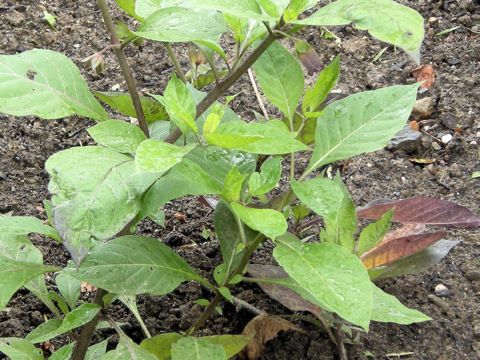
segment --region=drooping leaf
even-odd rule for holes
[[[414,309],[409,309],[399,302],[398,299],[393,296],[386,293],[372,283],[373,298],[372,321],[385,322],[390,322],[407,325],[416,322],[430,321],[431,318]]]
[[[231,121],[233,122],[223,123],[219,125],[214,133],[204,134],[209,144],[216,145],[226,149],[234,149],[259,154],[284,154],[308,149],[306,146],[293,138],[295,134],[287,131],[277,126],[273,126],[268,123],[264,124],[258,123],[248,123],[241,121]]]
[[[44,360],[43,354],[40,349],[35,347],[32,343],[25,339],[10,337],[5,338],[0,338],[0,351],[6,355],[12,360]]]
[[[146,136],[139,127],[121,120],[109,120],[100,123],[92,127],[87,130],[91,137],[99,144],[105,146],[122,153],[134,153],[142,142],[142,141],[146,140]]]
[[[151,338],[146,339],[141,342],[140,347],[148,351],[156,356],[157,360],[166,360],[170,359],[171,355],[171,345],[183,337],[177,333],[164,333],[155,336]]]
[[[459,205],[443,200],[426,197],[414,197],[406,199],[398,200],[379,199],[372,202],[363,207],[358,209],[357,216],[361,218],[367,218],[378,219],[390,209],[395,208],[393,215],[392,221],[407,223],[414,223],[457,228],[472,228],[480,225],[480,219],[467,209]]]
[[[0,234],[9,234],[13,236],[18,235],[27,235],[31,233],[36,233],[48,236],[56,240],[59,240],[58,234],[53,227],[44,224],[42,220],[31,216],[4,216],[0,215]]]
[[[136,152],[135,161],[136,166],[139,171],[164,173],[165,172],[175,165],[181,162],[183,157],[195,147],[195,144],[188,145],[183,147],[179,147],[162,141],[157,140],[147,139],[141,143]]]
[[[184,135],[190,130],[194,130],[194,133],[198,133],[198,128],[196,123],[195,123],[196,109],[194,97],[182,81],[174,74],[173,74],[166,88],[163,96],[155,95],[150,95],[162,103],[171,120],[177,125]]]
[[[362,254],[379,244],[387,233],[390,228],[393,211],[388,211],[382,216],[380,220],[374,223],[370,224],[362,230],[359,236],[356,254]]]
[[[26,339],[33,343],[43,342],[71,330],[81,326],[87,323],[94,318],[101,308],[100,306],[92,303],[84,303],[66,315],[64,319],[52,319],[40,325],[26,336]]]
[[[62,271],[62,272],[58,273],[55,278],[55,282],[58,289],[60,293],[67,303],[71,309],[75,309],[77,301],[80,295],[81,287],[81,281],[78,280],[66,274]]]
[[[258,231],[268,237],[274,239],[286,232],[287,228],[287,224],[283,215],[283,214],[275,210],[269,209],[258,209],[247,207],[237,203],[231,203],[231,208],[240,219],[250,228]]]
[[[167,42],[183,42],[208,39],[215,40],[223,33],[227,31],[221,14],[214,12],[198,8],[193,8],[187,9],[183,7],[173,7],[163,8],[151,13],[133,33],[137,36],[153,40]],[[204,19],[209,19],[209,21],[204,21]]]
[[[371,279],[375,280],[383,278],[399,276],[409,274],[415,274],[423,271],[438,263],[442,258],[446,256],[451,249],[458,243],[458,241],[440,240],[433,245],[415,254],[399,260],[389,265],[368,270]]]
[[[187,359],[196,360],[202,360],[206,359],[217,360],[223,360],[227,359],[225,350],[221,345],[212,343],[204,338],[198,338],[189,336],[180,339],[171,345],[171,360],[183,360]]]
[[[85,81],[77,68],[70,59],[59,53],[50,50],[34,49],[15,55],[0,55],[0,112],[18,116],[34,115],[47,119],[54,119],[66,117],[75,113],[79,115],[94,119],[99,121],[108,120],[109,116],[103,108],[91,94]]]
[[[112,237],[123,229],[136,215],[141,207],[140,197],[143,193],[161,174],[155,173],[138,173],[135,168],[134,160],[131,156],[122,154],[107,148],[96,146],[85,146],[72,148],[56,153],[48,159],[45,166],[47,171],[51,176],[49,190],[53,194],[52,201],[54,205],[52,216],[55,227],[76,264],[80,263],[95,241]]]
[[[318,117],[317,122],[315,141],[316,146],[307,171],[311,171],[321,166],[337,160],[346,159],[361,153],[374,151],[386,146],[390,138],[403,128],[411,112],[417,93],[418,84],[404,86],[393,86],[382,89],[355,94],[334,102],[326,107],[322,116]]]
[[[265,343],[276,337],[280,331],[286,331],[290,330],[299,332],[305,335],[305,331],[287,320],[267,314],[263,314],[255,317],[247,324],[242,333],[242,335],[251,336],[252,338],[245,349],[243,349],[241,353],[241,358],[251,360],[260,359],[261,355],[265,349]]]
[[[209,283],[200,276],[179,256],[167,246],[156,239],[133,235],[120,237],[110,241],[93,251],[89,255],[77,270],[72,267],[63,269],[68,275],[113,293],[121,295],[134,295],[146,293],[159,295],[171,292],[183,281],[196,280],[202,283]]]
[[[354,22],[359,30],[368,30],[371,35],[382,41],[390,43],[400,47],[403,49],[418,62],[420,61],[420,47],[424,37],[423,18],[419,13],[412,9],[402,5],[392,0],[339,0],[322,7],[309,17],[295,22],[298,24],[309,25],[344,25]]]
[[[263,194],[269,191],[275,187],[280,179],[282,169],[281,166],[282,157],[272,157],[263,163],[261,168],[261,172],[259,173],[254,172],[249,179],[249,195],[254,196]]]
[[[369,326],[372,309],[372,291],[368,274],[360,260],[353,254],[342,247],[334,244],[325,242],[321,243],[307,244],[301,242],[292,235],[286,235],[276,240],[277,245],[274,250],[274,257],[278,262],[293,279],[315,297],[331,311],[335,312],[344,319],[362,327],[367,330]]]
[[[390,264],[400,259],[407,257],[427,248],[429,246],[442,239],[447,234],[446,232],[440,231],[441,232],[428,233],[397,238],[382,242],[374,248],[369,251],[362,254],[360,258],[367,269],[371,269],[377,267]]]
[[[291,120],[304,89],[304,77],[303,72],[297,60],[281,45],[277,42],[273,42],[254,64],[255,71],[258,81],[263,92],[271,103],[276,106],[284,113],[287,118]]]
[[[137,117],[130,94],[121,92],[101,92],[93,91],[94,95],[98,97],[100,100],[119,112],[128,116],[136,118]],[[147,122],[152,122],[160,120],[168,120],[169,118],[164,106],[160,103],[148,97],[141,96],[140,99],[145,118]]]

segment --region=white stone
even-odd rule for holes
[[[442,143],[445,144],[449,143],[452,139],[454,137],[450,134],[445,134],[447,135],[443,135],[441,139]]]

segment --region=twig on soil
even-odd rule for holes
[[[348,359],[345,347],[344,348],[344,343],[343,341],[345,337],[345,334],[342,329],[341,324],[339,324],[337,328],[336,336],[337,340],[336,342],[337,348],[339,352],[339,356],[340,360],[348,360]]]
[[[251,68],[249,68],[248,71],[248,73],[253,89],[259,105],[262,111],[263,115],[267,120],[269,119],[267,111],[262,100],[254,77],[253,72]]]

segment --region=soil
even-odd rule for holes
[[[433,88],[418,96],[433,98],[433,114],[418,120],[423,130],[421,141],[407,152],[393,147],[353,158],[344,171],[343,178],[356,204],[360,206],[377,198],[399,199],[414,196],[430,196],[452,201],[480,215],[480,179],[472,179],[472,173],[480,170],[479,138],[480,134],[480,73],[480,4],[472,0],[404,0],[400,2],[419,11],[425,19],[425,39],[422,49],[422,63],[433,65],[436,77]],[[379,285],[406,305],[432,317],[433,321],[407,326],[373,323],[369,333],[357,332],[346,346],[349,359],[422,359],[427,360],[480,359],[480,281],[478,275],[480,260],[480,229],[467,231],[455,230],[449,232],[447,239],[461,241],[439,264],[424,273],[380,281]],[[0,53],[11,55],[35,48],[48,48],[65,54],[79,66],[93,90],[109,90],[117,83],[121,91],[126,89],[113,55],[106,55],[106,72],[99,76],[83,68],[81,60],[107,45],[108,41],[95,1],[30,1],[3,0],[0,9]],[[17,118],[0,114],[0,214],[30,215],[45,219],[42,201],[50,196],[47,191],[48,176],[44,170],[45,160],[55,152],[74,146],[94,144],[86,131],[95,122],[74,116],[57,120],[44,120],[33,117]],[[340,45],[332,40],[321,40],[319,29],[307,28],[300,33],[321,55],[326,63],[341,52],[341,76],[337,89],[351,93],[415,81],[410,73],[416,66],[403,51],[390,46],[376,62],[371,61],[385,45],[349,25],[330,29],[341,39]],[[189,197],[165,205],[167,224],[165,229],[147,221],[141,224],[139,233],[160,239],[173,248],[203,275],[211,276],[214,267],[221,262],[217,240],[202,237],[202,228],[212,230],[212,212]],[[193,300],[212,297],[195,282],[183,284],[171,294],[164,296],[138,296],[140,311],[151,334],[186,330],[203,310]],[[306,322],[295,322],[308,333],[284,332],[268,343],[262,359],[337,359],[336,349],[321,330]],[[140,48],[128,47],[126,53],[142,92],[161,93],[172,69],[163,47],[147,40]],[[24,336],[50,316],[46,307],[24,289],[20,289],[0,315],[0,337]],[[223,303],[223,316],[214,314],[200,334],[239,334],[254,315],[247,310]],[[234,295],[271,314],[290,314],[288,310],[268,297],[254,284],[241,284],[233,291]],[[230,93],[242,92],[231,105],[245,119],[253,119],[253,110],[261,112],[246,75]],[[61,245],[40,236],[31,236],[31,240],[42,251],[45,263],[64,266],[70,257]],[[138,342],[144,339],[140,327],[132,315],[123,306],[115,305],[111,311],[117,320],[127,322],[123,329]],[[429,301],[439,283],[450,289],[449,295],[436,302]],[[95,342],[110,336],[110,347],[114,347],[117,338],[112,330],[102,330],[95,335]],[[252,262],[270,263],[270,248],[256,252]],[[44,9],[58,17],[55,31],[43,19]],[[412,163],[409,158],[431,158],[437,161],[431,166]],[[184,47],[174,46],[182,58],[182,66],[187,66]],[[61,347],[67,339],[61,337],[52,341],[56,348]],[[127,17],[115,8],[114,16],[128,23]],[[446,145],[439,140],[447,133],[454,136]],[[48,287],[54,288],[53,274],[47,274]],[[300,156],[297,167],[305,166],[306,159]],[[459,26],[453,31],[437,36],[439,32]],[[270,114],[276,114],[274,107],[266,106]],[[334,165],[334,170],[345,166],[342,162]],[[178,212],[185,215],[185,221],[174,214]],[[91,299],[91,294],[83,294],[83,300]]]

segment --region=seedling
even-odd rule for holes
[[[315,172],[330,163],[384,147],[390,138],[405,126],[420,85],[397,86],[351,95],[333,102],[330,93],[339,78],[340,57],[325,66],[312,87],[305,89],[305,76],[299,61],[278,41],[286,35],[292,39],[305,26],[343,25],[352,22],[380,40],[402,48],[418,62],[424,22],[418,13],[391,0],[339,0],[306,14],[318,1],[296,0],[221,1],[211,0],[167,1],[117,1],[118,5],[141,24],[135,29],[115,28],[104,0],[97,1],[112,42],[108,47],[116,54],[130,94],[94,91],[96,97],[124,115],[136,117],[139,125],[113,119],[96,99],[74,64],[60,53],[38,49],[0,58],[0,112],[20,116],[35,115],[49,120],[76,114],[99,122],[87,131],[99,145],[69,148],[49,157],[44,167],[50,175],[51,201],[44,201],[49,224],[33,217],[0,216],[0,285],[0,308],[4,308],[15,292],[23,286],[41,299],[52,313],[52,317],[24,338],[0,338],[0,351],[14,359],[43,359],[35,345],[67,332],[73,342],[56,351],[50,359],[224,359],[232,357],[250,343],[243,355],[253,359],[259,352],[249,352],[255,334],[196,337],[196,333],[224,299],[236,302],[229,289],[243,281],[278,286],[287,294],[275,297],[282,302],[296,296],[330,333],[354,326],[367,331],[372,320],[405,324],[429,320],[426,315],[406,307],[372,283],[372,279],[419,271],[439,261],[455,243],[442,240],[446,232],[423,233],[426,224],[467,228],[480,225],[480,220],[461,206],[433,199],[417,198],[393,202],[384,199],[357,210],[338,174],[330,178]],[[168,201],[188,195],[200,196],[214,211],[214,227],[224,261],[215,269],[212,280],[205,278],[160,240],[135,234],[136,225],[148,217],[162,225],[165,219],[162,208]],[[214,295],[209,299],[198,299],[197,303],[205,306],[203,314],[183,333],[150,334],[137,309],[135,297],[140,294],[162,295],[174,291],[181,282],[195,280]],[[139,96],[122,48],[142,38],[164,42],[176,70],[162,95]],[[253,65],[262,92],[283,115],[260,122],[244,122],[220,98]],[[27,238],[30,233],[42,234],[62,243],[71,255],[71,262],[64,268],[44,265],[42,255]],[[108,313],[111,302],[120,300],[138,319],[146,338],[139,345],[127,336]],[[248,263],[255,250],[266,242],[272,243],[280,277],[264,269]],[[106,341],[90,346],[93,332],[100,322],[109,324],[119,335],[117,348],[106,352]],[[194,68],[189,83],[176,58],[170,42],[192,43],[190,55]],[[82,282],[97,288],[94,303],[78,303]],[[295,176],[295,152],[310,153],[310,162],[301,175]],[[299,238],[300,227],[308,227],[308,221],[322,224],[322,231],[310,238]],[[43,274],[54,273],[58,292],[47,291]],[[225,51],[219,43],[220,36],[230,36],[235,43],[233,51]],[[287,185],[274,193],[287,163],[290,167]],[[357,218],[378,219],[358,233]],[[312,54],[308,44],[300,43],[299,56]],[[407,224],[394,232],[389,232],[391,220]],[[202,93],[198,88],[209,85],[211,90]],[[341,342],[336,342],[341,355],[344,351]],[[311,211],[318,218],[306,220]],[[200,66],[206,66],[208,71],[200,74]],[[293,326],[274,321],[287,329]]]

